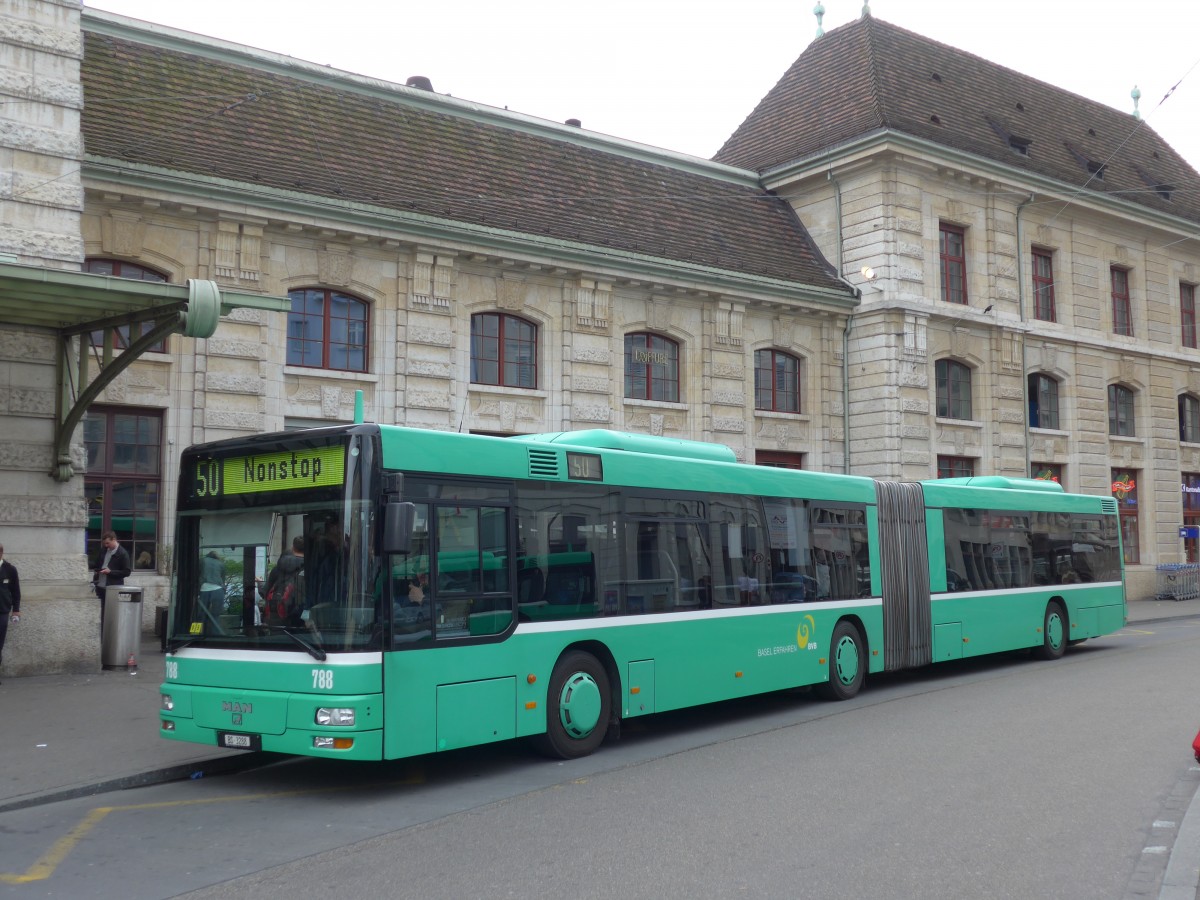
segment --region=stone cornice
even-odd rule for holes
[[[86,188],[101,190],[127,189],[172,197],[195,206],[268,217],[272,214],[299,223],[336,222],[349,228],[370,230],[389,237],[401,231],[408,239],[446,244],[466,252],[483,249],[519,258],[541,255],[559,265],[570,263],[614,277],[627,277],[703,284],[703,290],[736,293],[763,300],[787,300],[850,311],[859,302],[848,284],[846,294],[798,283],[545,237],[363,204],[337,201],[326,197],[162,169],[110,159],[87,156],[82,170]]]
[[[1006,166],[993,160],[899,132],[883,129],[760,173],[763,187],[769,191],[782,192],[795,183],[814,178],[825,180],[829,172],[840,170],[848,161],[860,166],[869,158],[887,152],[916,154],[933,165],[962,167],[986,178],[1004,183],[1014,197],[1037,193],[1045,194],[1094,211],[1128,220],[1135,220],[1176,233],[1183,233],[1191,237],[1197,234],[1198,222],[1182,216],[1173,216],[1102,192],[1085,189],[1013,166]]]

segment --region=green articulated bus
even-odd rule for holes
[[[1119,630],[1127,620],[1115,499],[1067,494],[1055,483],[996,477],[900,482],[744,465],[724,446],[597,430],[502,438],[359,424],[203,444],[182,454],[172,600],[160,723],[162,737],[225,747],[361,760],[389,759],[528,737],[549,755],[572,759],[591,752],[627,718],[810,684],[833,700],[855,697],[867,675],[1022,648],[1057,659],[1073,643]]]

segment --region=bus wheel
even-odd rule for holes
[[[553,669],[547,699],[547,732],[535,742],[544,754],[553,758],[572,759],[585,756],[595,751],[604,739],[609,725],[611,702],[609,680],[604,668],[594,656],[582,651],[573,651],[562,657]]]
[[[862,639],[857,628],[849,622],[841,621],[835,628],[832,636],[829,657],[829,677],[827,682],[819,686],[820,695],[829,700],[846,700],[855,697],[864,683],[867,663]]]
[[[1035,648],[1034,653],[1039,659],[1048,660],[1054,660],[1062,657],[1068,643],[1068,623],[1066,614],[1060,603],[1052,600],[1047,605],[1044,617],[1043,632],[1043,645],[1039,648]]]

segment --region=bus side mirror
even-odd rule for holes
[[[412,535],[416,517],[416,507],[415,503],[392,500],[386,504],[383,543],[383,553],[406,554],[411,552]]]

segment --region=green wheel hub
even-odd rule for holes
[[[1047,619],[1046,626],[1046,639],[1052,648],[1057,649],[1063,646],[1065,635],[1065,628],[1062,616],[1057,611],[1052,613]]]
[[[599,687],[594,679],[586,672],[577,672],[565,680],[559,699],[559,716],[564,729],[572,738],[581,739],[592,733],[599,722],[602,708],[602,701]]]
[[[847,686],[853,684],[859,673],[860,662],[857,644],[852,637],[845,635],[838,642],[834,649],[834,655],[833,664],[837,679],[842,684]]]

